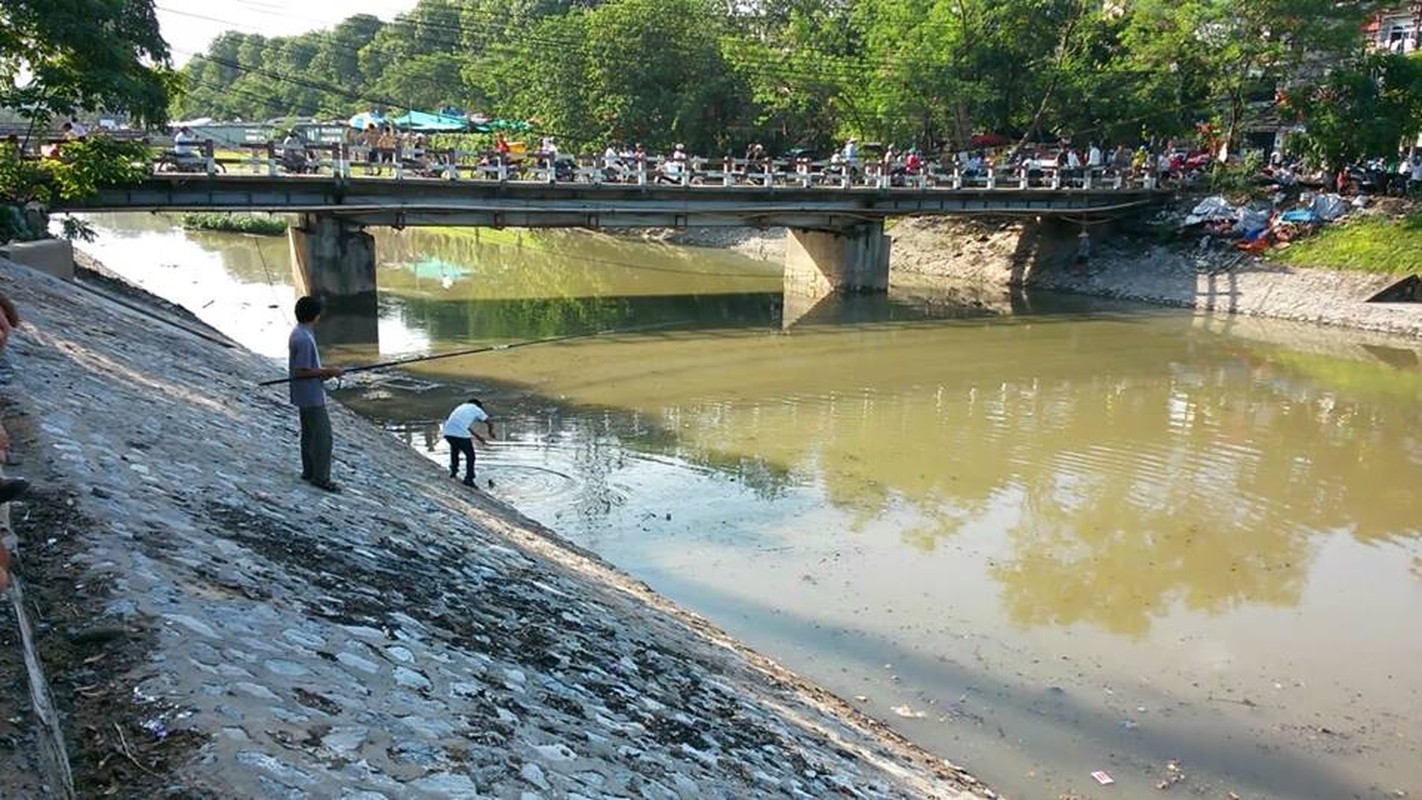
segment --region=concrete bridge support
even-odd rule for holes
[[[321,297],[326,303],[326,311],[319,325],[322,343],[374,343],[378,341],[378,314],[376,268],[374,238],[361,227],[331,215],[302,214],[298,223],[288,230],[294,286],[298,297],[309,294]]]
[[[889,280],[890,239],[885,235],[882,220],[862,223],[834,232],[789,228],[786,244],[785,269],[785,288],[787,293],[818,295],[834,291],[857,292],[887,292]]]

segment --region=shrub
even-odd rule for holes
[[[229,212],[192,212],[181,215],[181,223],[184,228],[199,230],[245,233],[260,235],[281,235],[286,232],[288,225],[285,217]]]

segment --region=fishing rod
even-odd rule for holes
[[[435,360],[524,347],[616,334],[641,332],[671,327],[682,323],[671,322],[658,324],[563,335],[474,348],[446,353],[393,360],[348,368],[343,370],[343,375]],[[288,377],[259,382],[257,386],[269,386],[309,379]]]

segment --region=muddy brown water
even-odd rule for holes
[[[1333,798],[1422,795],[1422,397],[1422,343],[1279,322],[1213,317],[1087,299],[1030,295],[965,304],[962,293],[926,291],[805,303],[782,298],[778,267],[721,253],[633,243],[585,233],[380,231],[381,342],[326,347],[328,362],[359,363],[572,333],[656,324],[668,327],[443,360],[348,380],[340,397],[443,465],[447,451],[432,424],[465,394],[481,395],[500,420],[502,439],[478,454],[481,486],[765,652],[1013,797],[1141,797],[1165,790],[1214,797]],[[282,354],[292,301],[285,239],[179,232],[161,217],[97,215],[95,254],[117,273],[189,308],[256,351]]]

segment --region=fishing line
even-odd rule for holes
[[[273,309],[280,308],[280,296],[276,294],[277,290],[274,279],[266,261],[261,247],[261,243],[258,237],[253,234],[243,234],[250,237],[257,253],[273,297],[273,302],[270,307]]]
[[[523,347],[616,334],[642,332],[666,328],[684,324],[678,321],[659,324],[588,332],[535,339],[497,345],[491,345],[446,353],[386,361],[354,367],[342,370],[344,375],[441,359],[514,349]],[[295,380],[310,380],[289,377],[259,382],[257,386],[268,386],[289,383]]]

